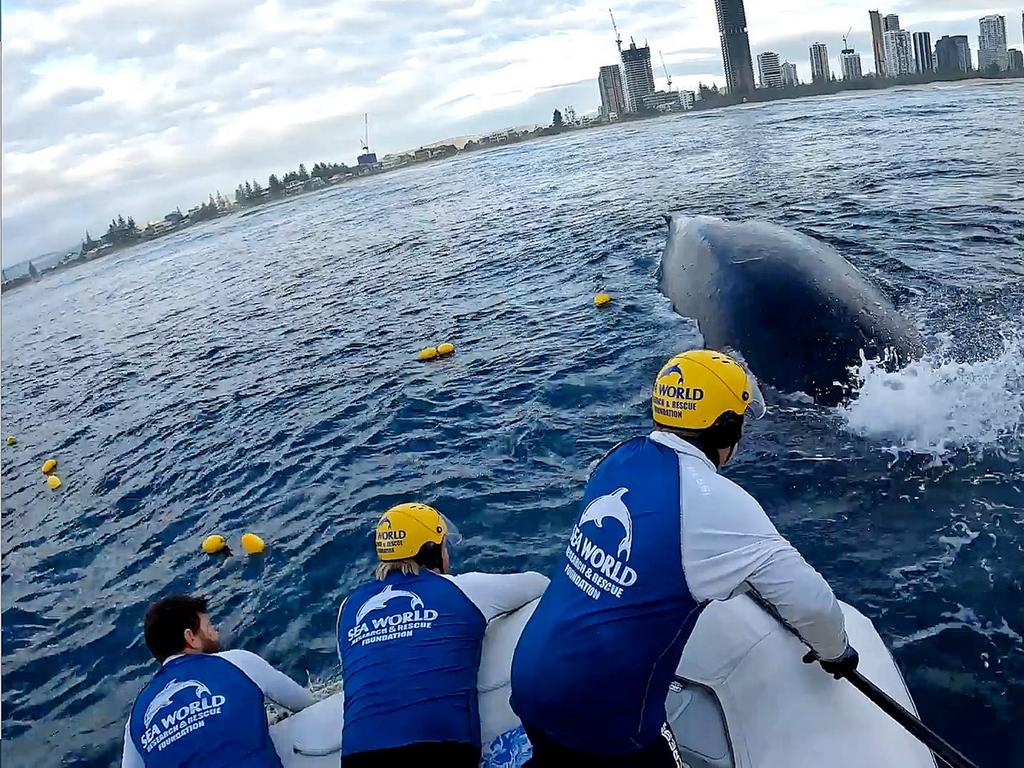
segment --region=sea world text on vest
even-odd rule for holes
[[[617,598],[621,597],[624,590],[637,582],[637,572],[611,554],[606,552],[587,537],[576,525],[573,529],[566,552],[570,566],[578,572],[578,576],[598,589]],[[577,586],[595,600],[600,596],[591,589],[587,589],[572,578],[572,574],[567,574]]]
[[[429,629],[438,617],[438,611],[431,609],[418,609],[386,616],[373,618],[368,622],[364,622],[349,629],[347,635],[349,643],[369,644],[411,636],[413,631],[417,629]]]
[[[159,718],[159,720],[148,727],[141,738],[142,748],[148,752],[155,748],[160,751],[186,735],[204,726],[207,718],[220,714],[227,698],[222,695],[213,695],[208,698],[201,698],[177,709]]]

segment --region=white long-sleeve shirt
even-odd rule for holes
[[[550,581],[545,575],[530,571],[511,574],[491,574],[479,572],[469,572],[457,575],[445,574],[441,576],[456,585],[460,590],[481,612],[487,622],[501,615],[515,611],[543,594]],[[338,622],[347,598],[339,606]]]
[[[266,698],[294,712],[299,711],[313,704],[315,700],[308,690],[269,664],[266,660],[254,653],[239,649],[233,649],[214,654],[232,663],[260,688]],[[124,731],[124,748],[122,760],[122,768],[144,768],[144,762],[130,737],[130,716]],[[180,657],[182,653],[165,659],[164,664]]]
[[[825,580],[775,528],[758,502],[739,486],[718,473],[717,469],[699,449],[671,433],[656,431],[650,435],[651,439],[675,451],[679,457],[682,569],[691,594],[700,603],[712,600],[723,600],[753,590],[824,659],[835,659],[843,653],[848,644],[843,613],[831,589]]]
[[[549,584],[549,578],[537,572],[528,572],[509,574],[492,574],[477,572],[471,572],[452,576],[443,576],[456,585],[463,593],[481,612],[487,622],[501,615],[512,612],[541,596]]]

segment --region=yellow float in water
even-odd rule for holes
[[[260,537],[252,533],[245,533],[241,538],[242,547],[249,555],[262,554],[265,549],[265,543]]]
[[[227,542],[224,536],[218,534],[214,534],[207,537],[202,543],[201,547],[204,552],[208,554],[215,554],[224,550],[227,546]]]
[[[7,437],[7,444],[12,446],[16,444],[17,440],[16,440],[15,436],[11,435]]]
[[[607,293],[598,293],[594,298],[594,302],[595,306],[600,307],[610,303],[612,301],[612,297]]]
[[[57,461],[54,459],[48,459],[43,463],[42,468],[42,473],[48,475],[56,469],[57,465]]]
[[[451,354],[455,352],[455,347],[452,343],[445,343],[438,345],[436,349],[438,354],[442,356]]]
[[[428,347],[421,350],[418,354],[418,359],[421,361],[426,361],[435,359],[438,355],[438,347]]]
[[[59,477],[55,475],[49,475],[47,478],[47,483],[50,489],[55,490],[59,489],[61,487],[62,483]]]

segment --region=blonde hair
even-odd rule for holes
[[[395,572],[400,572],[404,575],[419,575],[422,566],[413,559],[410,558],[406,559],[378,563],[375,572],[376,580],[384,580],[389,575]]]

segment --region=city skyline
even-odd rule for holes
[[[596,111],[600,102],[594,79],[599,67],[616,61],[608,28],[607,3],[571,4],[554,15],[540,8],[451,1],[424,2],[414,13],[399,15],[389,6],[307,2],[296,11],[271,0],[258,5],[231,0],[212,18],[207,4],[192,0],[177,3],[67,0],[44,6],[11,0],[2,8],[4,163],[3,259],[5,264],[75,243],[90,224],[107,221],[111,211],[133,209],[140,218],[157,218],[183,201],[205,198],[207,191],[232,189],[238,178],[258,177],[320,157],[353,164],[359,150],[363,112],[370,112],[370,146],[380,157],[437,140],[550,120],[551,109],[575,103],[580,114]],[[704,0],[692,6],[637,2],[616,9],[618,23],[639,41],[648,39],[654,52],[662,50],[676,89],[695,89],[697,82],[725,85],[714,3]],[[770,49],[800,67],[800,79],[809,80],[808,44],[820,39],[828,45],[832,71],[839,72],[840,35],[852,25],[851,46],[871,61],[866,8],[856,2],[816,9],[785,0],[770,7],[746,7],[751,53]],[[942,4],[910,13],[895,5],[909,29],[927,29],[936,41],[943,35],[968,34],[976,48],[978,15],[969,5]],[[1020,9],[996,8],[1006,18],[1009,47],[1020,47]],[[664,88],[660,61],[653,61],[655,86]]]

